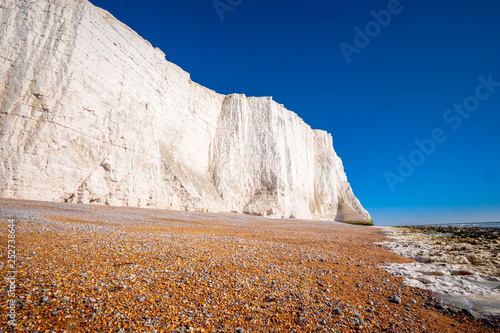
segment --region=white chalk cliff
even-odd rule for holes
[[[339,158],[333,148],[331,135],[323,131],[313,130],[295,114],[267,97],[248,97],[238,94],[224,96],[193,82],[188,73],[165,59],[165,54],[105,11],[84,0],[1,0],[0,8],[0,197],[52,201],[61,201],[203,211],[233,211],[267,216],[323,219],[365,223],[372,221],[351,190]]]

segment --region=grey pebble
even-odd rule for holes
[[[475,317],[474,313],[470,310],[468,309],[464,309],[466,308],[462,309],[462,312],[467,315],[473,317]]]
[[[441,303],[437,303],[436,305],[435,303],[435,308],[439,310],[446,310],[447,308],[447,306]]]
[[[393,296],[393,297],[389,299],[389,301],[397,304],[401,304],[401,298],[398,296],[397,295]]]

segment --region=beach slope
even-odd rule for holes
[[[285,332],[378,332],[496,332],[495,324],[453,309],[440,309],[430,292],[404,285],[402,278],[391,275],[382,266],[392,263],[403,263],[412,261],[393,253],[374,243],[386,240],[382,229],[323,221],[289,220],[275,220],[239,214],[218,214],[41,202],[0,199],[1,247],[6,248],[9,220],[14,220],[17,254],[15,288],[17,331],[98,332],[122,330],[126,332],[266,332],[271,330]],[[6,302],[2,302],[0,329],[8,329]],[[8,274],[7,259],[5,250],[2,256],[2,274]],[[1,300],[10,301],[10,296],[4,293]],[[9,288],[3,279],[0,288]]]

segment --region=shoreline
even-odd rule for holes
[[[464,309],[478,315],[490,316],[498,319],[500,315],[500,228],[488,228],[453,226],[427,226],[395,227],[383,228],[393,240],[380,243],[385,247],[396,253],[415,260],[417,262],[401,264],[389,264],[385,268],[393,274],[404,277],[407,285],[428,290],[435,293],[440,300],[446,305]]]
[[[405,285],[403,279],[387,272],[382,267],[391,263],[409,263],[413,261],[381,247],[376,243],[388,240],[382,229],[323,221],[277,220],[238,214],[222,214],[202,213],[0,199],[1,245],[6,246],[7,219],[15,219],[18,257],[15,300],[15,312],[18,332],[48,331],[65,332],[123,331],[129,332],[267,332],[271,330],[287,332],[415,332],[500,332],[496,323],[463,312],[439,309],[435,306],[438,301],[429,291]],[[8,331],[7,321],[3,315],[0,328]],[[8,308],[2,302],[0,309],[4,315]],[[7,283],[1,280],[0,287],[5,290]],[[0,271],[3,275],[7,267],[3,265]],[[7,263],[4,252],[2,262]]]

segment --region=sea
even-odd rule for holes
[[[475,222],[471,223],[455,223],[435,224],[423,224],[421,225],[437,226],[441,226],[462,227],[470,227],[491,228],[500,228],[500,222]]]

